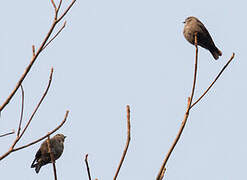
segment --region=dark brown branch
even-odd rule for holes
[[[54,155],[51,149],[50,139],[49,134],[47,138],[48,140],[47,139],[48,147],[48,151],[50,155],[51,161],[53,165],[54,179],[57,180],[56,166],[55,165]]]
[[[163,179],[166,169],[167,168],[164,168],[161,174],[160,180],[161,179]]]
[[[191,108],[199,102],[207,93],[210,89],[215,83],[221,75],[226,68],[234,58],[235,54],[234,52],[231,57],[228,61],[224,66],[217,76],[216,77],[215,79],[206,90],[195,102],[191,105]]]
[[[20,86],[21,88],[22,96],[21,111],[20,119],[18,127],[17,136],[18,137],[20,133],[21,129],[22,122],[23,118],[24,104],[24,90],[22,85]]]
[[[2,137],[7,136],[15,133],[15,130],[11,130],[13,131],[0,135],[0,137]]]
[[[156,178],[156,180],[162,180],[164,176],[165,171],[165,167],[167,162],[168,161],[170,156],[179,140],[181,136],[187,121],[191,107],[191,103],[193,99],[196,83],[197,76],[197,72],[198,56],[197,36],[197,32],[195,35],[195,45],[196,51],[195,62],[194,73],[193,84],[192,88],[191,95],[188,99],[186,112],[185,113],[184,118],[181,125],[177,135],[174,140],[173,143],[170,148],[164,160],[162,165]]]
[[[49,39],[54,29],[59,21],[63,19],[63,18],[67,13],[73,5],[74,4],[76,0],[73,1],[64,12],[60,18],[58,20],[57,17],[57,9],[55,4],[53,0],[51,0],[53,5],[55,9],[55,14],[53,22],[47,34],[41,44],[36,53],[32,58],[29,64],[26,68],[24,72],[17,83],[15,87],[7,98],[0,107],[0,113],[3,110],[10,101],[15,94],[18,89],[29,72],[31,68],[41,52],[42,52],[44,47]]]
[[[129,145],[131,139],[130,132],[130,106],[128,105],[126,106],[127,114],[127,138],[125,147],[120,161],[114,177],[113,179],[116,180],[120,170],[123,162],[125,158]]]
[[[87,169],[88,176],[89,180],[91,180],[90,167],[89,169],[88,158],[88,154],[86,154],[85,157],[85,161]]]

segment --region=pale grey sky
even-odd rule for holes
[[[53,81],[49,93],[19,145],[25,144],[45,134],[62,121],[66,110],[70,110],[68,121],[58,132],[66,134],[65,150],[62,156],[57,162],[58,179],[88,179],[83,156],[88,153],[92,176],[101,180],[112,179],[120,159],[126,138],[126,105],[130,104],[131,112],[132,140],[118,179],[154,179],[169,148],[180,126],[186,107],[186,100],[191,90],[195,50],[184,38],[182,32],[185,18],[192,15],[198,17],[206,26],[223,55],[217,62],[208,51],[199,47],[199,72],[195,98],[198,98],[235,51],[236,57],[210,92],[191,112],[186,128],[167,165],[166,179],[175,180],[217,179],[221,180],[246,179],[247,146],[245,141],[247,135],[246,128],[246,68],[247,64],[246,45],[246,1],[197,1],[127,0],[123,1],[109,0],[96,0],[86,1],[78,0],[65,18],[67,26],[55,41],[42,53],[24,82],[25,96],[25,104],[24,123],[30,115],[46,87],[49,76],[50,68],[54,67]],[[2,1],[1,6],[0,52],[1,104],[13,88],[29,62],[32,54],[31,44],[38,46],[52,23],[53,8],[49,0]],[[12,154],[0,162],[0,175],[5,179],[53,179],[52,165],[43,166],[38,176],[30,167],[31,163],[41,143]],[[20,113],[20,91],[18,91],[12,101],[3,112],[0,121],[0,133],[16,128]],[[7,151],[15,136],[0,138],[0,154]]]

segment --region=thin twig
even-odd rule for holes
[[[43,50],[57,37],[65,27],[66,25],[66,20],[63,25],[55,35],[49,40],[43,48]]]
[[[85,157],[85,161],[87,169],[88,176],[89,180],[91,180],[90,167],[89,169],[88,158],[88,154],[86,154]]]
[[[206,90],[195,102],[191,105],[191,108],[199,102],[207,93],[210,89],[215,83],[217,80],[221,75],[226,68],[234,58],[235,54],[234,52],[231,57],[228,61],[224,66],[216,77],[215,79]]]
[[[15,146],[19,141],[22,137],[26,130],[29,126],[32,120],[38,109],[43,101],[45,97],[46,96],[51,84],[53,72],[53,68],[51,68],[51,71],[48,84],[46,89],[38,104],[35,109],[26,125],[25,126],[22,132],[19,131],[19,128],[18,130],[20,134],[21,135],[18,135],[10,148],[8,152],[6,152],[1,158],[0,156],[0,160],[5,157],[12,152]],[[21,121],[23,120],[20,120],[19,126],[21,125]]]
[[[51,2],[54,8],[55,13],[57,10],[56,4],[55,4],[54,0],[51,0]]]
[[[197,74],[198,55],[197,38],[197,33],[195,33],[195,46],[196,50],[195,63],[194,71],[193,84],[191,92],[191,96],[188,98],[187,107],[186,111],[184,115],[184,118],[181,125],[177,135],[174,140],[173,143],[170,148],[163,162],[158,174],[156,178],[156,180],[162,180],[164,176],[165,171],[165,167],[168,160],[175,147],[181,136],[187,121],[191,107],[191,103],[193,98],[196,84]]]
[[[189,97],[188,99],[186,113],[184,114],[184,118],[181,125],[177,135],[174,141],[167,154],[165,158],[158,174],[156,178],[156,180],[162,180],[163,177],[164,175],[163,171],[164,173],[165,166],[168,160],[176,145],[179,140],[185,126],[189,115],[190,106],[188,105],[191,103],[191,99]]]
[[[42,42],[35,55],[35,56],[32,57],[30,62],[28,66],[26,68],[24,72],[17,83],[15,87],[10,94],[3,103],[0,107],[0,113],[3,110],[13,97],[18,89],[29,72],[33,65],[39,55],[43,50],[44,45],[45,46],[51,35],[58,22],[63,19],[63,18],[67,13],[73,5],[74,4],[76,0],[74,0],[68,7],[64,12],[60,18],[58,20],[56,17],[57,13],[55,12],[55,14],[54,19],[50,28],[47,34]],[[53,0],[51,0],[54,7],[56,11],[56,6]]]
[[[194,69],[194,73],[193,84],[191,92],[190,101],[189,107],[191,108],[191,103],[193,100],[195,89],[197,77],[197,71],[198,57],[198,53],[197,38],[197,31],[195,34],[195,43],[194,43],[196,51],[195,62]],[[189,114],[189,111],[188,112]]]
[[[14,128],[12,131],[4,134],[0,135],[0,137],[2,137],[16,133],[15,132]]]
[[[30,118],[28,122],[24,128],[22,132],[19,137],[20,138],[22,137],[28,127],[37,111],[43,101],[47,94],[50,87],[52,81],[53,69],[52,67],[51,70],[48,84],[46,89],[38,104],[35,109]],[[18,141],[15,143],[16,144]]]
[[[49,134],[47,138],[48,140],[47,139],[48,148],[48,152],[50,155],[51,161],[53,165],[54,179],[57,180],[56,166],[55,165],[54,155],[51,149],[50,138]]]
[[[57,12],[59,12],[62,2],[62,0],[60,0],[57,10]]]
[[[23,118],[24,104],[24,90],[22,85],[20,86],[21,88],[22,96],[21,111],[20,119],[18,127],[17,136],[18,137],[20,133],[21,129],[22,122]]]
[[[125,158],[129,145],[131,139],[130,132],[130,106],[128,105],[126,106],[127,114],[127,138],[125,147],[120,161],[114,177],[113,179],[116,180],[119,172],[121,168],[123,162]]]
[[[58,22],[62,19],[63,19],[63,18],[67,13],[76,1],[77,0],[73,0],[66,10],[64,12],[60,17],[60,18],[57,19],[57,23]]]
[[[36,46],[32,45],[32,49],[33,57],[35,56],[35,47]]]

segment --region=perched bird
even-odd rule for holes
[[[36,173],[38,173],[39,172],[41,167],[49,163],[51,163],[51,160],[50,155],[48,149],[48,139],[41,144],[41,145],[35,156],[35,158],[31,165],[31,168],[35,168]],[[58,134],[56,135],[50,139],[51,150],[52,154],[53,152],[54,160],[56,160],[62,155],[64,148],[64,141],[66,137],[62,134]]]
[[[215,45],[212,38],[209,33],[205,26],[204,26],[202,22],[195,17],[191,16],[191,17],[186,18],[185,22],[184,22],[185,24],[183,32],[184,36],[188,42],[189,41],[192,44],[194,44],[195,38],[195,33],[197,33],[197,44],[202,47],[209,50],[210,52],[213,56],[216,61],[222,54],[222,53]]]

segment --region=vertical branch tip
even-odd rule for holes
[[[86,154],[85,157],[85,161],[87,169],[88,176],[89,180],[91,180],[91,175],[88,161],[88,154]]]
[[[48,148],[48,152],[50,155],[51,161],[53,165],[54,179],[55,180],[57,180],[56,168],[55,163],[54,155],[51,149],[50,138],[50,132],[48,132],[47,141]]]
[[[124,160],[127,153],[127,152],[129,145],[131,137],[130,136],[130,106],[128,105],[126,106],[127,116],[127,138],[126,143],[122,156],[115,174],[113,180],[116,180],[122,165]]]

